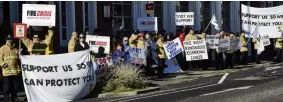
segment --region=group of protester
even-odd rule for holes
[[[163,78],[165,76],[163,72],[164,72],[166,58],[167,58],[163,45],[172,40],[176,38],[179,38],[181,42],[185,41],[190,40],[206,39],[206,32],[202,30],[200,32],[196,32],[192,29],[185,29],[181,32],[178,32],[175,37],[173,33],[167,33],[163,29],[155,33],[147,32],[141,33],[137,31],[133,32],[130,37],[124,36],[122,42],[116,44],[116,49],[112,55],[113,62],[121,61],[127,64],[132,64],[129,52],[130,48],[137,48],[144,49],[146,57],[147,65],[143,67],[147,70],[151,69],[151,65],[156,64],[158,65],[157,69],[159,78]],[[2,70],[3,81],[3,85],[4,101],[9,102],[9,94],[11,94],[11,101],[19,100],[16,97],[15,83],[18,83],[17,79],[21,72],[19,65],[19,56],[18,56],[21,51],[15,46],[14,39],[11,35],[6,38],[6,44],[0,48],[0,66]],[[241,63],[239,64],[247,65],[248,50],[247,46],[248,40],[243,32],[236,34],[221,31],[216,34],[219,35],[219,39],[227,39],[235,37],[239,37],[241,44],[241,48],[237,51],[228,50],[223,52],[218,49],[208,49],[208,52],[214,52],[215,58],[215,65],[216,69],[234,68],[235,63],[234,62],[237,52],[240,52],[241,58]],[[21,39],[28,51],[29,55],[48,55],[53,54],[53,32],[52,27],[49,27],[44,40],[40,40],[39,35],[40,34],[34,33],[31,39],[27,38]],[[85,50],[91,48],[86,41],[86,35],[89,35],[89,32],[84,32],[79,34],[74,31],[68,45],[68,53],[73,52]],[[207,63],[211,63],[207,60],[193,61],[185,61],[185,53],[179,53],[176,57],[178,63],[180,67],[184,70],[199,70],[208,68]],[[282,61],[282,45],[283,37],[276,39],[276,44],[275,46],[277,54],[276,59],[277,63]],[[106,54],[104,54],[104,50],[101,46],[98,50],[98,53],[90,53],[97,58],[106,57]],[[257,52],[258,46],[256,39],[252,39],[253,41],[255,52]],[[154,52],[157,53],[158,58],[157,63],[152,58]],[[258,64],[261,63],[258,55],[256,53],[256,61]],[[157,46],[157,48],[153,48],[152,45],[154,42]],[[226,55],[225,60],[223,55]]]

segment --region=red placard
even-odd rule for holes
[[[14,38],[26,38],[27,36],[27,24],[15,23],[14,24]]]

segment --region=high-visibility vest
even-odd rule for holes
[[[240,37],[241,45],[242,43],[242,49],[241,47],[240,52],[244,52],[248,51],[248,48],[246,47],[247,43],[247,41],[244,36],[244,33],[242,33]]]
[[[0,66],[2,66],[6,64],[7,65],[9,66],[6,68],[2,68],[2,72],[3,76],[7,76],[18,75],[21,71],[19,66],[18,65],[18,49],[14,46],[10,47],[6,45],[3,45],[0,49]]]
[[[158,47],[158,52],[159,50],[158,57],[161,58],[166,58],[166,54],[164,48],[163,49],[164,41],[163,43],[162,38],[159,38],[156,43]]]
[[[129,39],[129,45],[131,48],[135,48],[136,46],[135,40],[136,41],[138,37],[138,35],[134,34],[133,33]]]
[[[279,49],[282,49],[282,43],[283,39],[281,38],[277,38],[276,41],[276,46],[275,47]]]
[[[198,40],[197,36],[192,34],[187,34],[185,37],[185,41],[188,40]]]
[[[76,38],[71,38],[71,39],[68,44],[68,53],[73,52],[74,52],[74,50],[77,40]]]

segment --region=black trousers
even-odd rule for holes
[[[278,62],[278,63],[282,62],[282,49],[276,48],[276,62]]]
[[[262,55],[257,53],[257,49],[254,49],[254,55],[255,53],[254,58],[256,62],[256,63],[260,63],[260,55]]]
[[[215,65],[216,69],[219,69],[217,70],[222,69],[224,68],[223,59],[223,53],[217,53],[215,50]]]
[[[159,77],[163,77],[164,74],[165,62],[166,59],[164,58],[159,58],[158,61],[158,75]]]
[[[248,63],[247,64],[248,59],[247,61],[248,55],[248,51],[244,51],[246,52],[241,52],[241,60],[240,58],[241,62],[242,65],[247,65]]]
[[[19,79],[18,81],[19,77],[17,76],[3,76],[3,88],[4,102],[10,102],[9,99],[9,94],[11,94],[12,102],[13,102],[17,95],[17,91],[16,91],[19,86]]]
[[[234,67],[234,65],[233,54],[231,54],[225,53],[226,57],[225,61],[226,63],[225,64],[225,68],[229,68],[233,69]]]
[[[178,64],[182,70],[186,70],[190,67],[186,67],[185,62],[185,60],[182,53],[181,53],[177,55],[176,54],[176,59],[178,63]]]

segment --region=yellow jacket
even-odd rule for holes
[[[31,54],[29,55],[42,55],[49,54],[53,53],[53,46],[52,41],[53,43],[52,39],[53,35],[53,30],[48,30],[48,36],[47,34],[46,39],[39,43],[33,43],[33,41],[27,38],[22,39],[22,41],[27,48],[29,53]],[[47,51],[49,52],[46,52]]]
[[[137,44],[137,48],[145,49],[145,41],[139,40],[138,40]]]
[[[276,46],[275,47],[279,49],[282,49],[282,43],[283,39],[281,38],[277,38],[276,41]]]
[[[247,41],[245,37],[244,38],[244,34],[243,32],[240,36],[240,40],[242,45],[242,49],[241,47],[240,52],[244,52],[248,51],[247,45]]]
[[[252,38],[254,39],[252,41],[254,44],[254,49],[258,49],[259,46],[258,45],[257,39]],[[259,40],[260,38],[260,43],[262,41],[260,37]]]
[[[21,72],[18,61],[19,57],[18,59],[18,50],[15,46],[14,44],[12,47],[5,45],[3,45],[0,49],[0,66],[2,66],[6,64],[9,66],[6,68],[2,68],[2,72],[3,76],[8,76],[17,75]]]
[[[188,40],[198,40],[197,36],[193,34],[187,34],[185,37],[185,41]]]
[[[166,58],[166,54],[164,48],[163,49],[164,41],[162,41],[162,38],[159,38],[156,43],[158,47],[158,52],[159,50],[158,57],[161,58]]]
[[[68,53],[74,52],[74,48],[76,44],[77,40],[77,38],[71,38],[68,44]]]
[[[139,35],[134,34],[133,33],[129,39],[129,45],[131,48],[135,48],[136,46],[135,41],[137,40],[138,36]]]

